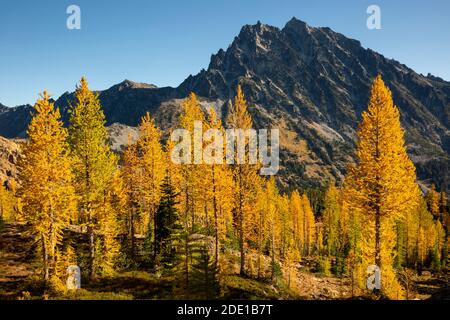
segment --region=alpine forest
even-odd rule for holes
[[[0,224],[2,247],[6,248],[16,232],[22,234],[16,248],[26,248],[28,263],[19,294],[2,288],[0,297],[22,299],[82,299],[336,299],[414,299],[420,296],[420,276],[444,274],[448,267],[449,227],[449,207],[447,193],[433,185],[428,188],[418,185],[415,166],[408,155],[400,114],[388,86],[379,75],[373,78],[366,107],[360,118],[353,157],[349,158],[345,175],[339,180],[327,179],[322,186],[298,188],[281,182],[277,175],[261,175],[261,157],[252,158],[252,137],[245,137],[241,146],[231,144],[224,137],[229,129],[249,130],[255,127],[252,104],[248,103],[244,92],[245,82],[236,86],[226,112],[206,103],[192,91],[184,98],[174,126],[161,128],[150,111],[144,114],[134,135],[129,132],[122,150],[112,149],[104,112],[98,94],[90,89],[85,76],[79,81],[68,112],[63,115],[45,90],[34,105],[25,139],[18,141],[17,181],[0,181]],[[73,266],[79,268],[81,288],[69,288],[67,271]],[[192,134],[193,139],[180,148],[180,139],[171,138],[178,128]],[[214,133],[196,141],[197,128]],[[198,161],[199,157],[205,159],[208,149],[214,161]],[[236,160],[241,156],[246,162],[228,161],[227,157]]]

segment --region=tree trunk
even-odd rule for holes
[[[92,205],[91,200],[88,200],[86,204],[86,209],[88,221],[88,228],[87,228],[89,240],[89,278],[92,280],[95,276],[95,249],[94,232],[92,212]],[[88,155],[85,155],[85,162],[86,166],[85,171],[85,181],[86,195],[84,196],[88,196],[91,192],[91,183],[90,176],[91,178],[90,169]]]
[[[261,263],[262,247],[262,239],[263,235],[262,234],[263,230],[262,213],[260,210],[259,221],[258,242],[258,259],[257,276],[259,280],[261,277]]]
[[[274,235],[272,230],[271,248],[272,253],[271,254],[271,265],[272,263],[271,270],[271,281],[273,282],[275,278],[275,250]]]
[[[3,198],[2,200],[0,197],[0,223],[3,220],[4,212]],[[2,188],[2,185],[0,185],[0,188]]]
[[[189,286],[189,234],[188,230],[189,208],[189,196],[188,189],[186,189],[185,213],[185,257],[184,261],[185,285],[186,290],[188,290]]]
[[[212,168],[212,172],[213,176],[212,175],[213,191],[213,203],[214,219],[215,247],[215,258],[214,264],[216,270],[218,268],[219,260],[219,227],[217,203],[216,192],[215,169],[214,165]]]
[[[187,232],[186,231],[185,242],[185,282],[186,290],[188,290],[189,286],[189,236]]]
[[[308,237],[307,235],[306,220],[306,216],[304,212],[303,214],[303,254],[306,254],[304,255],[309,256],[309,248],[307,242]]]
[[[92,218],[90,212],[89,213],[89,228],[88,226],[89,243],[90,261],[89,276],[91,280],[95,278],[95,244],[94,233],[94,229],[92,226]]]
[[[243,215],[242,201],[240,201],[239,214],[239,236],[240,256],[240,275],[245,275],[245,260],[244,241],[244,228],[243,219],[244,219]]]
[[[190,207],[191,213],[191,221],[192,225],[191,226],[191,230],[192,234],[195,233],[195,199],[193,194],[191,201],[192,201],[191,209]]]
[[[378,208],[376,209],[375,218],[375,263],[381,270],[381,224],[380,209]]]
[[[157,233],[157,217],[156,213],[157,211],[153,206],[154,206],[152,203],[153,218],[153,240],[154,246],[153,244],[154,253],[153,251],[154,255],[155,267],[157,263],[158,247],[156,241],[157,241],[156,237]],[[149,239],[151,239],[150,233],[149,235]],[[149,230],[151,230],[150,227],[149,225]]]
[[[243,201],[243,197],[242,174],[242,169],[240,165],[239,170],[239,206],[238,210],[239,210],[238,214],[239,232],[240,257],[240,275],[245,275],[245,260],[244,239],[244,222]]]
[[[49,268],[48,253],[47,246],[46,244],[44,235],[43,234],[41,238],[42,244],[42,253],[43,257],[44,275],[44,281],[47,283],[49,280]]]
[[[135,214],[136,208],[135,210],[134,204],[131,209],[130,220],[129,230],[130,246],[130,255],[132,260],[134,261],[135,259]]]

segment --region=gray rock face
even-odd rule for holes
[[[108,132],[109,139],[109,143],[112,150],[118,152],[123,151],[129,144],[137,141],[139,135],[139,131],[137,127],[132,127],[117,123],[115,123],[107,128]]]
[[[372,50],[363,48],[360,42],[346,37],[327,28],[314,28],[297,19],[293,18],[281,29],[259,23],[245,26],[226,50],[220,50],[212,57],[208,69],[188,78],[177,88],[157,88],[151,85],[135,83],[127,80],[99,93],[108,122],[136,126],[141,116],[148,111],[157,118],[157,122],[165,129],[175,124],[181,100],[192,90],[202,97],[205,103],[214,104],[224,117],[228,110],[227,103],[234,95],[237,84],[241,83],[250,105],[255,127],[277,127],[281,129],[281,183],[290,187],[317,185],[331,179],[340,180],[345,172],[346,165],[352,161],[356,129],[362,112],[366,107],[372,80],[379,73],[392,91],[395,103],[400,108],[402,124],[405,129],[409,153],[416,164],[419,177],[426,183],[434,182],[440,186],[449,184],[450,159],[450,83],[437,77],[420,75],[401,63],[386,58]],[[23,135],[29,119],[30,106],[22,106],[0,112],[0,135],[11,137]],[[62,110],[63,118],[67,120],[67,105],[73,98],[73,94],[66,93],[55,102]]]
[[[299,175],[307,181],[318,181],[327,176],[342,177],[355,143],[355,130],[367,103],[371,83],[376,74],[381,74],[392,91],[394,100],[400,111],[410,154],[418,166],[418,175],[425,180],[432,178],[437,185],[448,184],[450,141],[450,84],[437,77],[420,75],[397,61],[388,59],[369,49],[364,49],[358,41],[350,39],[327,28],[313,28],[294,18],[281,30],[261,23],[251,26],[245,26],[226,51],[221,50],[212,57],[208,70],[200,72],[197,76],[188,78],[179,88],[185,94],[191,90],[203,96],[225,99],[231,97],[238,82],[242,84],[249,101],[255,105],[253,113],[257,124],[263,126],[270,124],[280,125],[296,139],[292,143],[305,140],[308,148],[306,157],[298,157],[299,153],[289,146],[289,142],[285,143],[283,162],[290,185],[296,184]],[[289,179],[291,171],[297,173]]]

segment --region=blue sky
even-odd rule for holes
[[[427,1],[423,0],[368,1],[362,0],[330,1],[320,0],[177,0],[130,0],[126,1],[110,0],[42,0],[38,1],[20,0],[0,0],[0,103],[10,106],[34,102],[40,92],[47,88],[56,98],[65,91],[73,91],[76,83],[82,75],[86,75],[93,89],[102,90],[125,79],[156,84],[160,86],[177,86],[190,74],[195,74],[208,66],[211,54],[228,46],[244,24],[253,24],[259,21],[282,28],[288,20],[294,16],[313,26],[327,26],[352,38],[360,40],[363,46],[371,48],[390,58],[394,58],[421,73],[431,73],[450,81],[450,0]],[[367,6],[377,4],[381,7],[382,30],[370,30],[366,28]],[[71,3],[81,7],[81,30],[67,30],[66,25],[66,9]]]

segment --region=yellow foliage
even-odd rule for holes
[[[163,149],[160,141],[161,139],[161,134],[154,121],[148,112],[141,120],[141,123],[139,127],[139,138],[137,142],[139,160],[142,172],[145,178],[141,180],[142,184],[141,189],[144,202],[143,205],[143,210],[148,213],[144,218],[144,224],[148,234],[152,234],[152,226],[154,226],[155,213],[160,200],[160,187],[164,178],[166,161]]]
[[[7,190],[7,189],[2,182],[1,180],[0,183],[0,223],[3,219],[3,221],[15,221],[16,219],[16,213],[15,206],[17,202],[15,195],[13,190]]]
[[[231,169],[233,174],[234,188],[234,193],[232,200],[234,215],[235,225],[239,241],[240,261],[240,273],[245,274],[245,252],[248,240],[248,235],[253,223],[249,219],[254,213],[254,203],[256,199],[257,187],[261,185],[261,179],[258,174],[258,165],[252,165],[247,162],[244,164],[231,165]],[[238,86],[236,97],[228,115],[227,122],[228,127],[235,129],[240,129],[245,130],[252,128],[252,120],[247,108],[247,104],[244,95],[240,86]],[[245,142],[245,159],[248,159],[249,151],[247,139]],[[234,148],[235,151],[234,158],[237,159],[237,148]]]
[[[19,176],[21,185],[17,193],[21,199],[21,213],[25,221],[31,224],[40,244],[40,255],[43,268],[44,279],[48,282],[55,273],[57,246],[62,240],[62,231],[75,210],[75,203],[74,190],[72,186],[72,174],[71,167],[72,163],[68,157],[67,132],[60,119],[60,113],[49,100],[48,93],[44,92],[41,99],[37,101],[34,107],[35,112],[28,128],[29,139],[23,144],[23,153],[19,163]]]
[[[200,163],[194,164],[196,159],[202,156],[195,153],[199,151],[195,146],[195,141],[201,141],[195,136],[191,141],[191,159],[190,164],[183,164],[180,168],[181,178],[180,184],[182,209],[181,211],[185,221],[186,226],[190,226],[192,232],[194,232],[197,224],[200,224],[205,217],[204,204],[202,200],[202,191],[204,187],[203,179],[204,173],[204,165]],[[180,124],[183,129],[188,130],[192,136],[194,133],[194,126],[196,121],[201,122],[203,126],[205,123],[205,116],[195,93],[191,93],[183,102],[183,110],[180,119]]]
[[[406,152],[403,129],[401,128],[399,111],[393,104],[391,93],[379,75],[372,85],[370,100],[367,111],[363,113],[363,119],[358,131],[357,158],[356,167],[350,168],[345,188],[349,209],[359,216],[362,233],[360,248],[363,268],[374,264],[380,267],[382,280],[381,289],[387,296],[395,298],[401,296],[401,288],[397,281],[393,265],[396,242],[395,222],[404,219],[409,211],[414,210],[420,197],[420,191],[416,183],[415,168]]]

